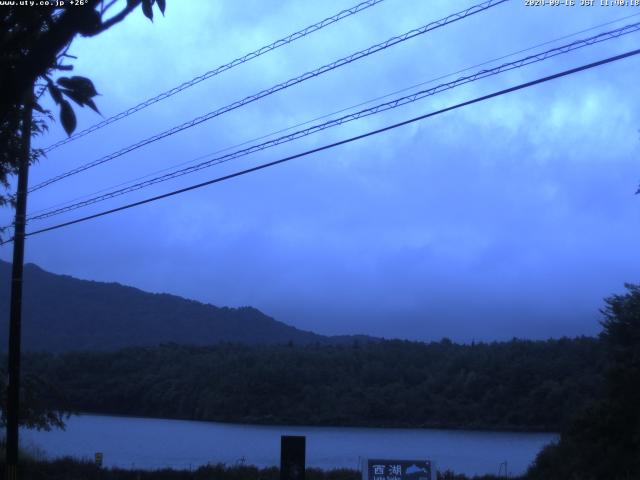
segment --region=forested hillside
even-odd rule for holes
[[[131,346],[144,346],[170,342],[195,345],[209,345],[222,341],[271,344],[285,343],[291,341],[298,343],[330,343],[351,342],[355,337],[328,337],[297,329],[278,321],[251,307],[237,308],[222,308],[167,294],[154,294],[118,284],[81,280],[68,276],[49,273],[33,264],[26,264],[25,269],[22,333],[24,350],[56,352],[76,350],[106,351]],[[10,264],[0,260],[0,312],[9,312]],[[0,315],[0,351],[5,350],[7,345],[8,315]]]
[[[590,337],[537,342],[516,340],[504,343],[457,345],[446,340],[430,344],[394,341],[344,346],[316,345],[249,346],[226,344],[209,347],[193,347],[174,345],[145,348],[131,348],[111,353],[30,354],[24,360],[26,370],[46,379],[64,395],[70,407],[78,411],[217,421],[287,424],[398,426],[546,430],[555,430],[596,393],[602,359],[599,343]]]

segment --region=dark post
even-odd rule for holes
[[[22,287],[27,194],[28,182],[28,172],[30,156],[30,145],[32,114],[32,88],[24,105],[22,124],[22,149],[19,167],[16,200],[15,226],[13,242],[13,257],[11,290],[9,335],[7,417],[6,452],[6,480],[15,480],[17,476],[18,454],[18,434],[20,387],[20,362]]]
[[[306,437],[302,436],[281,436],[281,443],[280,480],[305,480],[305,463]]]

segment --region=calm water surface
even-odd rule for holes
[[[307,439],[307,466],[328,469],[341,467],[358,468],[363,458],[431,459],[438,470],[450,469],[470,475],[498,472],[500,463],[507,461],[510,473],[522,473],[544,445],[557,439],[556,434],[482,432],[441,430],[320,427],[259,426],[158,419],[89,415],[81,415],[69,418],[65,431],[40,432],[28,430],[21,431],[21,442],[26,448],[44,452],[47,457],[70,456],[92,459],[95,452],[104,452],[104,466],[152,469],[165,467],[182,468],[194,468],[209,463],[234,464],[244,458],[246,463],[263,467],[279,464],[280,435],[305,435]]]

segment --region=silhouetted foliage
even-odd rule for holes
[[[259,468],[252,466],[229,466],[222,464],[208,465],[192,470],[176,470],[167,468],[158,470],[112,469],[97,467],[94,463],[70,458],[62,458],[57,460],[47,461],[35,461],[25,462],[22,468],[20,479],[28,480],[70,479],[103,480],[208,480],[212,479],[221,480],[279,480],[281,475],[277,467]],[[311,468],[306,470],[306,480],[361,480],[361,474],[356,470],[345,469],[325,470]]]
[[[277,467],[258,468],[253,466],[229,466],[222,464],[208,465],[192,470],[176,470],[172,469],[148,470],[123,469],[115,468],[110,469],[97,467],[93,462],[84,461],[68,458],[63,458],[51,461],[28,461],[23,465],[20,478],[27,480],[45,480],[63,478],[79,478],[89,480],[231,480],[280,480],[280,473]],[[340,469],[324,470],[313,468],[306,468],[305,475],[306,480],[361,480],[362,476],[358,470],[350,469]],[[439,474],[433,480],[499,480],[500,477],[489,475],[470,477],[447,471]]]
[[[603,395],[594,402],[563,431],[559,442],[544,449],[537,458],[529,473],[530,479],[561,480],[573,479],[588,480],[626,480],[640,478],[640,285],[627,285],[628,292],[623,295],[615,295],[607,299],[600,338],[607,355]]]
[[[40,376],[30,373],[23,376],[21,383],[21,404],[19,425],[29,428],[48,431],[55,427],[64,429],[66,417],[70,414],[62,407],[57,408],[50,405],[53,398],[56,404],[63,406],[66,402],[58,387]],[[6,404],[7,386],[6,382],[7,376],[4,368],[0,368],[0,426],[6,426]]]
[[[273,424],[389,426],[527,430],[558,430],[566,419],[587,400],[595,398],[601,350],[598,341],[590,337],[532,342],[516,340],[502,343],[458,345],[448,342],[423,343],[403,341],[388,341],[350,345],[272,346],[253,346],[225,344],[209,347],[194,347],[171,344],[157,347],[131,348],[111,353],[81,352],[62,354],[34,354],[26,356],[24,364],[26,370],[48,379],[60,387],[73,410],[103,413],[201,420]],[[52,401],[53,406],[66,406]]]
[[[68,71],[74,69],[65,60],[73,57],[67,54],[69,45],[77,34],[87,37],[98,35],[121,21],[141,3],[144,14],[152,20],[152,7],[155,2],[164,15],[165,0],[128,0],[119,12],[113,15],[106,13],[116,4],[121,3],[101,0],[83,0],[83,5],[72,5],[68,1],[57,7],[55,2],[17,2],[13,5],[0,6],[0,181],[7,188],[7,177],[17,173],[17,163],[20,156],[20,136],[23,129],[22,114],[25,105],[30,105],[36,113],[33,131],[40,134],[46,127],[46,122],[53,118],[50,112],[42,108],[38,102],[40,96],[47,90],[58,107],[61,124],[69,136],[77,126],[75,114],[67,98],[82,106],[87,106],[98,112],[93,97],[98,93],[90,80],[80,76],[62,77],[54,81],[51,76],[58,71]],[[0,196],[0,205],[12,202],[11,197]],[[35,161],[42,151],[34,150],[30,160]],[[32,90],[36,86],[36,96]]]
[[[438,471],[435,476],[435,480],[500,480],[506,477],[497,476],[489,474],[470,477],[463,474],[456,473],[450,470],[447,470],[442,472]],[[509,476],[510,479],[515,480],[520,477]]]

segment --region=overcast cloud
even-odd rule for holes
[[[387,133],[169,199],[29,238],[25,258],[50,271],[87,279],[117,282],[156,292],[168,292],[220,306],[253,306],[288,324],[326,334],[358,333],[423,340],[447,337],[460,341],[569,336],[597,333],[602,297],[622,291],[624,282],[640,282],[638,249],[640,198],[634,195],[640,181],[640,92],[637,81],[640,58],[632,58],[434,117]],[[33,212],[458,70],[639,12],[634,7],[524,7],[524,0],[513,1],[404,43],[274,95],[32,194],[28,205]],[[76,40],[69,52],[77,56],[75,74],[91,77],[101,95],[96,103],[106,117],[351,5],[356,1],[221,1],[168,1],[166,16],[151,23],[139,12],[98,38]],[[341,57],[474,4],[468,1],[386,0],[379,5],[205,82],[97,132],[55,150],[31,170],[31,185]],[[538,77],[638,48],[640,35],[636,33],[430,97],[425,100],[72,213],[30,225],[35,229],[205,180],[389,124]],[[638,21],[637,16],[542,47],[536,52]],[[79,112],[79,130],[102,119],[89,110]],[[60,125],[54,125],[42,146],[65,137]],[[0,255],[10,260],[11,247],[3,246]]]

